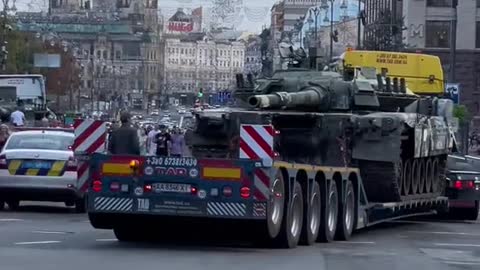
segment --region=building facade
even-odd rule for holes
[[[213,93],[230,89],[235,83],[235,74],[244,72],[245,46],[242,42],[232,41],[215,41],[204,36],[195,40],[184,38],[169,38],[165,40],[165,54],[164,87],[168,94],[179,93],[194,93],[202,89],[206,92]]]
[[[161,42],[162,26],[157,14],[157,0],[110,0],[94,1],[72,0],[52,0],[47,17],[32,19],[28,16],[19,19],[18,25],[20,30],[35,33],[45,39],[47,44],[51,42],[61,42],[69,45],[82,67],[81,79],[82,83],[81,93],[77,96],[86,96],[98,104],[102,101],[107,102],[117,98],[120,105],[132,104],[131,96],[141,94],[144,98],[144,109],[148,108],[152,100],[160,100],[161,91],[163,56],[163,46]]]
[[[253,35],[244,41],[246,47],[244,65],[244,74],[251,74],[255,76],[261,75],[262,69],[262,53],[261,49],[262,41],[258,36]]]
[[[369,14],[378,14],[381,9],[395,7],[398,15],[404,18],[403,26],[407,29],[402,32],[403,40],[409,49],[413,51],[436,55],[441,58],[444,69],[445,79],[450,71],[450,49],[453,20],[457,18],[456,33],[456,49],[455,79],[454,83],[460,83],[460,102],[467,106],[476,126],[480,126],[480,75],[480,33],[480,0],[459,0],[456,12],[452,7],[453,0],[425,0],[421,1],[403,0],[366,0],[367,25],[364,29],[375,27],[374,21],[368,21]],[[396,5],[392,5],[392,1],[396,2]]]

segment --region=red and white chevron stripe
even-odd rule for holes
[[[240,132],[240,158],[244,159],[261,160],[266,161],[271,164],[274,158],[274,151],[273,147],[274,141],[274,128],[270,125],[241,125]],[[256,169],[254,175],[254,187],[255,185],[254,198],[258,201],[264,201],[269,197],[270,181],[270,177],[267,169]]]
[[[74,123],[74,129],[75,137],[73,149],[78,162],[77,171],[77,186],[80,192],[86,192],[88,187],[89,171],[89,162],[83,158],[87,157],[95,153],[101,153],[105,151],[106,134],[107,132],[105,122],[97,120],[89,120],[77,119]]]

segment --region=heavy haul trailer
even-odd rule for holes
[[[226,219],[260,222],[259,231],[264,231],[263,237],[283,247],[294,248],[298,243],[311,244],[317,241],[347,240],[354,230],[389,220],[416,215],[424,215],[447,210],[448,202],[446,197],[438,196],[427,198],[418,197],[398,202],[371,202],[366,194],[361,169],[355,163],[350,166],[317,166],[306,163],[290,162],[278,160],[274,145],[282,134],[271,125],[248,124],[240,126],[239,138],[239,159],[209,159],[158,157],[118,156],[94,154],[89,162],[91,179],[88,196],[88,213],[92,226],[101,229],[113,229],[118,239],[122,241],[138,241],[138,231],[130,229],[137,222],[141,222],[143,217],[153,217],[158,220],[168,217],[208,218],[213,222]],[[336,156],[326,160],[330,163],[346,158],[341,153],[341,147],[330,148],[326,153]]]

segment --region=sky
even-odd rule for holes
[[[237,3],[237,15],[226,20],[232,23],[238,31],[239,30],[254,32],[260,32],[263,26],[269,26],[270,22],[270,9],[277,0],[229,0]],[[201,6],[208,7],[212,7],[214,0],[158,0],[159,8],[161,11],[167,18],[174,14],[177,8],[191,9]],[[49,0],[16,0],[16,6],[19,11],[38,10],[46,6]],[[356,14],[357,7],[355,3],[357,1],[349,0],[349,14]],[[318,25],[323,24],[324,13],[319,15]],[[342,1],[336,1],[336,10]],[[335,17],[339,16],[339,12],[335,12]],[[15,0],[9,0],[11,4]],[[1,1],[0,6],[2,6]]]

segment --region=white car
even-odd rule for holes
[[[5,201],[11,210],[17,209],[21,201],[43,201],[64,202],[68,206],[75,206],[77,212],[85,212],[85,198],[78,196],[77,183],[77,165],[72,148],[74,137],[73,132],[51,129],[13,132],[7,141],[0,155],[0,209],[4,207]]]

